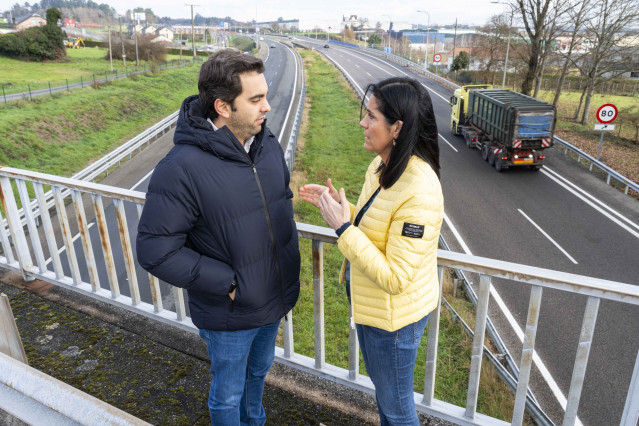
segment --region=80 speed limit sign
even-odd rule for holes
[[[612,104],[605,104],[600,107],[597,111],[596,115],[599,122],[603,124],[611,123],[616,119],[618,112],[617,107]]]

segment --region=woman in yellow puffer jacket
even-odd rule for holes
[[[368,86],[366,92],[371,94],[360,126],[364,129],[364,148],[377,154],[367,171],[363,188],[356,206],[346,200],[344,189],[336,190],[328,178],[327,185],[306,184],[300,188],[300,197],[319,208],[324,218],[338,235],[338,247],[346,258],[341,277],[346,283],[349,293],[360,346],[367,371],[375,386],[381,425],[419,425],[413,398],[413,380],[416,355],[429,315],[436,307],[440,295],[437,273],[437,255],[438,239],[443,216],[443,198],[439,177],[439,153],[437,128],[430,96],[420,83],[411,78],[391,78]]]

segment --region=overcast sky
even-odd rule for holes
[[[491,4],[490,0],[469,0],[405,1],[374,2],[361,0],[317,0],[313,1],[279,0],[228,0],[212,2],[202,1],[179,2],[174,0],[103,0],[108,4],[115,8],[117,12],[123,14],[128,10],[136,7],[151,8],[157,17],[169,16],[173,18],[190,18],[190,7],[184,3],[200,4],[193,10],[203,16],[229,17],[241,21],[266,21],[275,20],[280,17],[284,19],[323,19],[340,21],[342,15],[355,15],[368,18],[371,23],[389,21],[388,14],[393,21],[426,24],[428,20],[428,15],[415,12],[422,9],[430,13],[430,25],[436,24],[445,25],[454,24],[457,17],[459,24],[485,24],[489,17],[507,10],[507,6],[502,4]],[[97,4],[103,2],[96,0]]]

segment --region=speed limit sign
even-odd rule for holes
[[[596,114],[598,121],[604,124],[610,123],[614,121],[617,117],[618,111],[615,105],[611,104],[605,104],[598,109]]]
[[[440,62],[442,58],[441,54],[435,54],[433,58],[434,62]]]

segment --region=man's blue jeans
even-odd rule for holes
[[[366,369],[375,386],[376,396],[381,425],[419,425],[414,402],[413,391],[414,373],[417,351],[429,317],[429,315],[392,333],[374,327],[356,324],[357,334]]]
[[[199,333],[206,343],[209,356],[211,360],[211,369],[212,379],[208,402],[209,411],[212,425],[235,426],[239,424],[246,425],[263,425],[266,421],[266,415],[262,403],[265,378],[273,363],[276,337],[280,320],[276,322],[256,329],[233,331],[222,331],[200,330]]]

